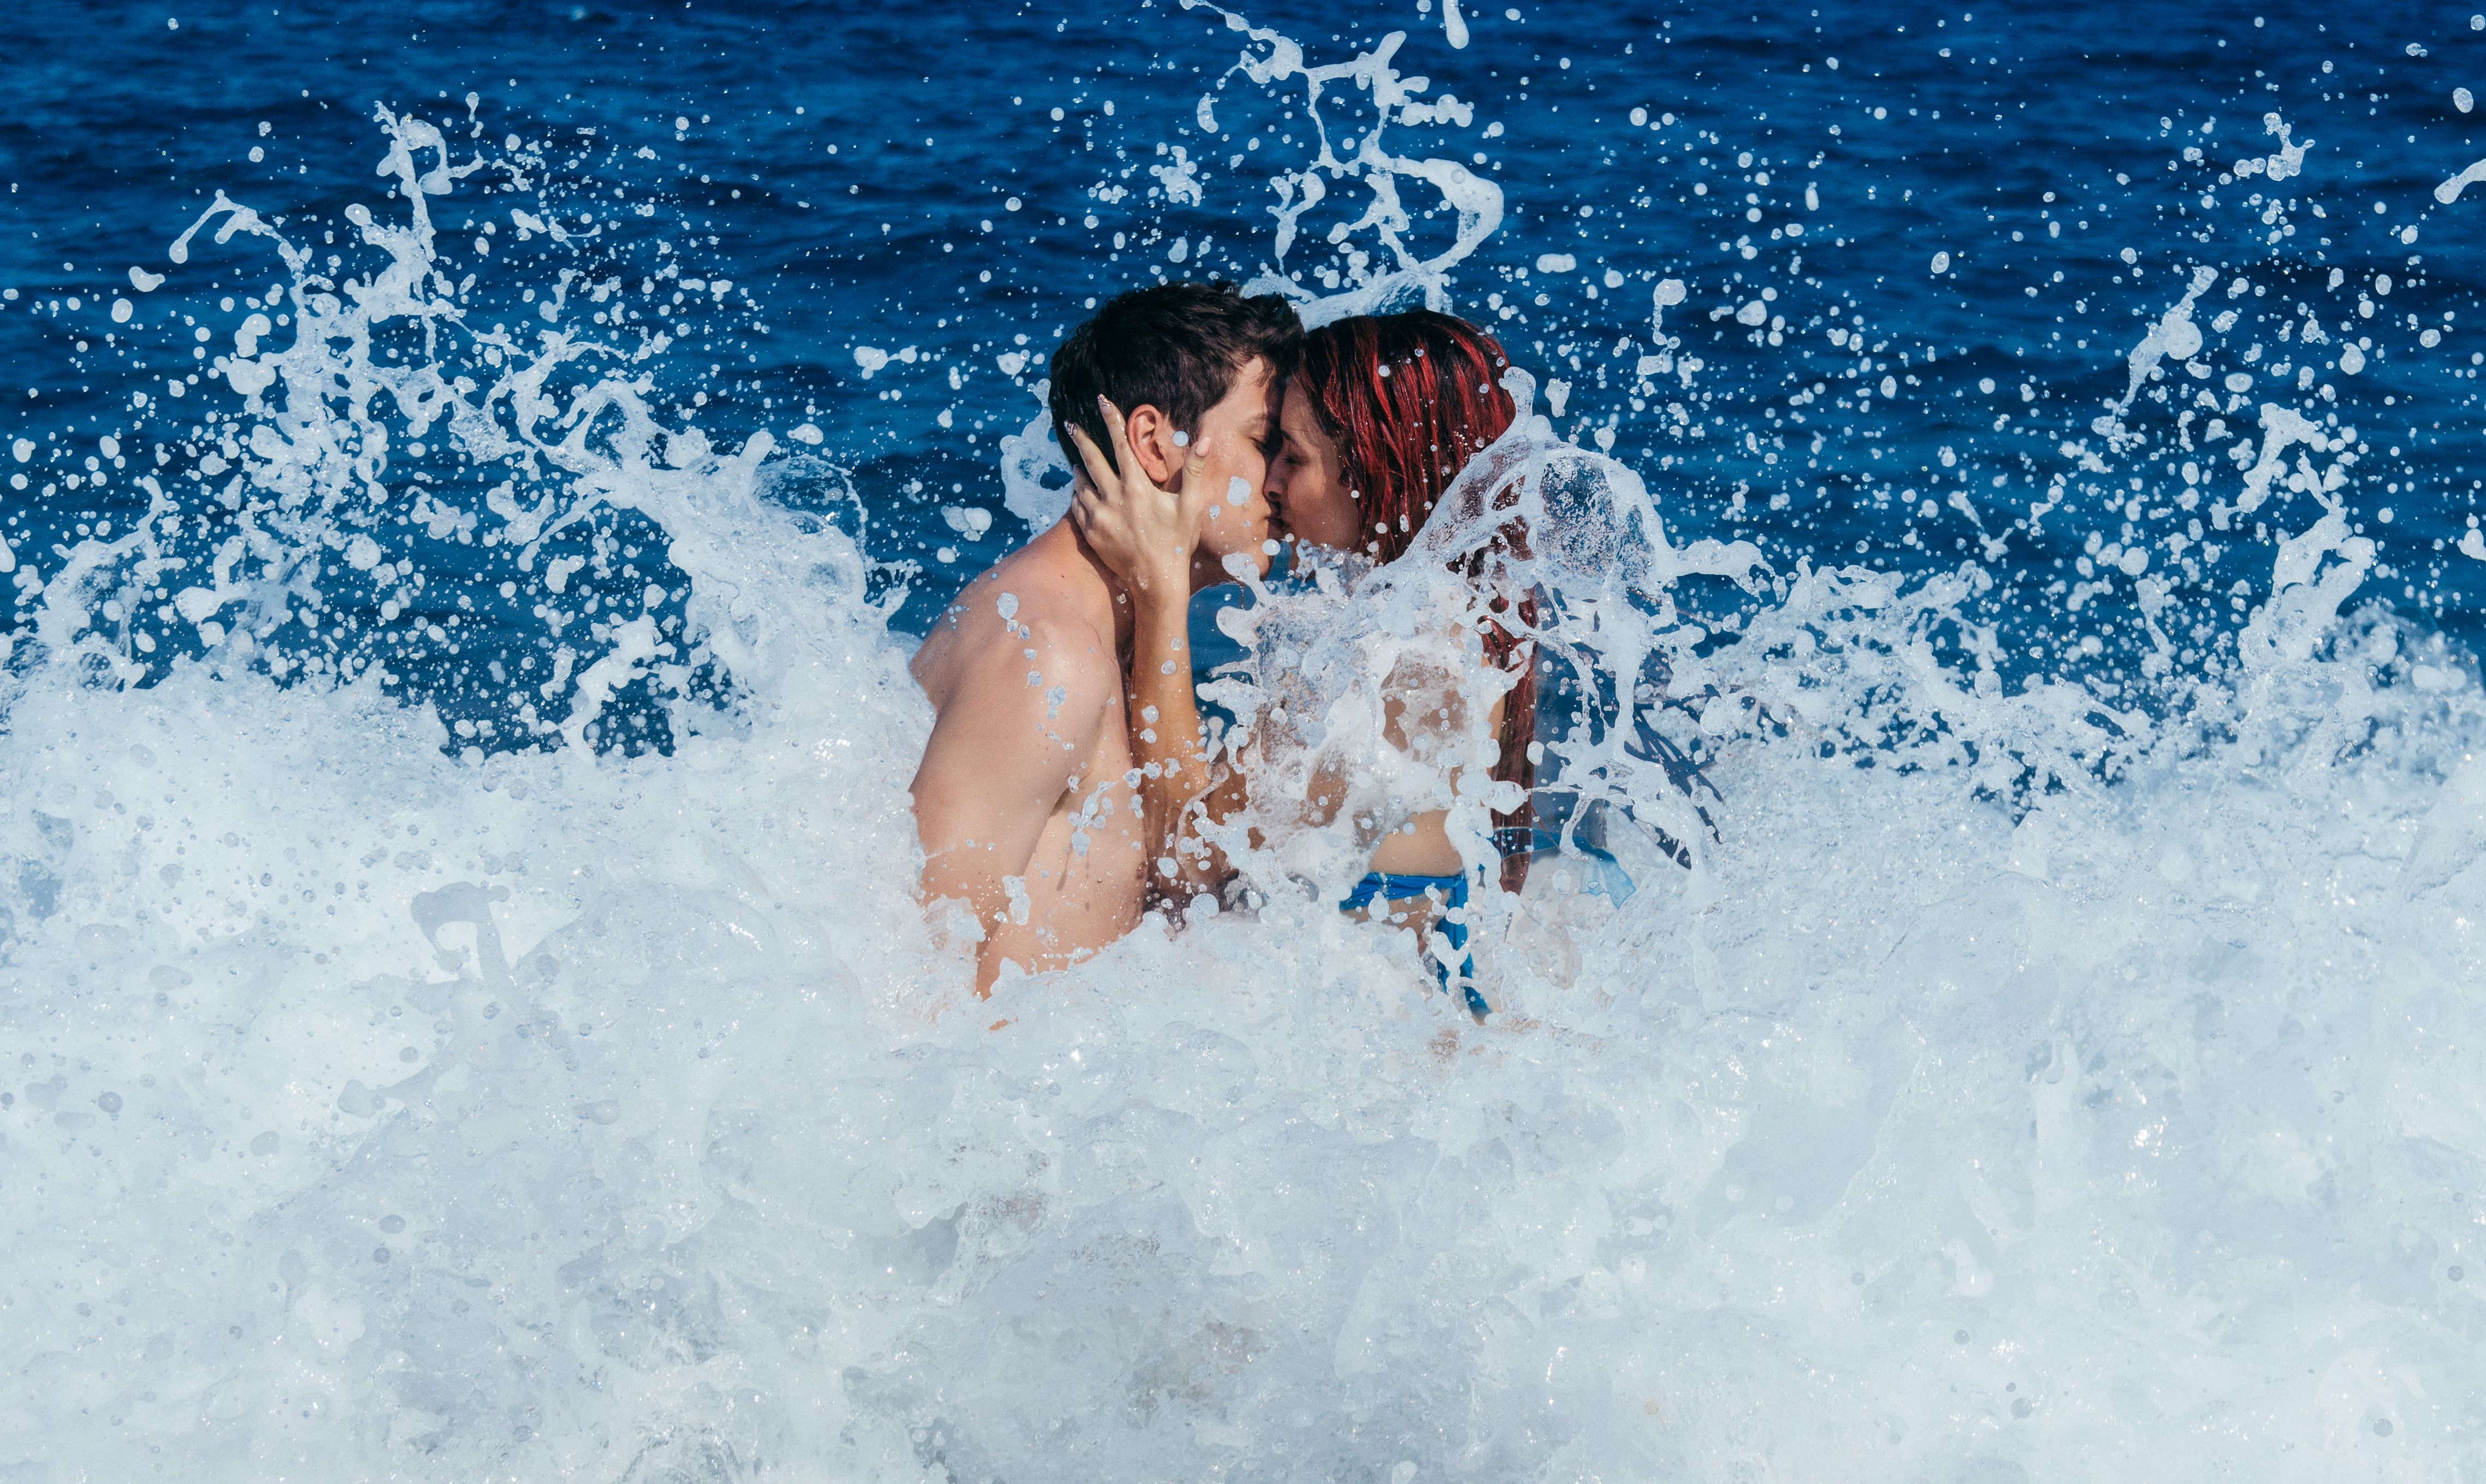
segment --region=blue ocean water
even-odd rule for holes
[[[2474,194],[2486,17],[2456,7],[1321,5],[760,9],[757,6],[25,6],[0,14],[0,1477],[1093,1478],[2470,1478],[2486,1470],[2477,1289],[2486,787]],[[1045,505],[1039,390],[1050,346],[1107,294],[1167,277],[1278,278],[1312,303],[1397,269],[1388,228],[1533,379],[1542,438],[1660,515],[1658,590],[1565,589],[1578,686],[1553,686],[1548,775],[1607,797],[1613,871],[1559,856],[1476,926],[1496,1016],[1446,1015],[1408,942],[1265,875],[1261,907],[1144,927],[1091,964],[973,1001],[955,924],[924,921],[906,789],[928,718],[902,666],[917,634]],[[1368,151],[1491,184],[1501,216],[1462,258],[1453,200],[1400,173],[1395,228]],[[1707,791],[1642,785],[1600,727],[1627,715]]]
[[[2207,301],[2241,314],[2202,358],[2268,397],[2294,320],[2377,309],[2370,369],[2306,404],[2361,429],[2374,449],[2348,487],[2380,555],[2365,594],[2469,636],[2478,569],[2451,556],[2480,486],[2461,420],[2476,402],[2457,316],[2474,313],[2470,209],[2430,194],[2476,150],[2476,124],[2451,99],[2478,33],[2454,12],[2199,11],[2175,23],[2140,9],[1829,7],[1801,19],[1579,5],[1476,13],[1467,48],[1449,48],[1436,14],[1279,8],[1256,20],[1344,48],[1400,28],[1436,90],[1473,102],[1510,223],[1457,271],[1458,301],[1571,390],[1566,426],[1615,429],[1615,453],[1660,486],[1685,531],[1747,535],[1783,566],[1807,556],[1920,571],[1951,563],[2066,475],[2060,511],[1990,561],[2017,662],[2052,669],[2084,625],[2051,612],[2089,533],[2119,541],[2198,512],[2123,514],[2130,491],[2079,467],[2101,404],[2122,394],[2125,357],[2197,264],[2224,275]],[[272,217],[326,224],[366,182],[375,104],[547,141],[547,199],[629,203],[589,250],[586,274],[652,270],[660,241],[733,289],[694,299],[655,384],[725,440],[802,412],[827,433],[817,452],[847,472],[867,549],[909,593],[898,623],[914,629],[1026,527],[1003,510],[993,442],[1027,420],[1035,361],[1094,297],[1168,275],[1245,278],[1272,264],[1269,167],[1310,135],[1302,110],[1218,73],[1233,50],[1213,14],[1165,6],[1074,14],[972,10],[928,28],[902,13],[454,9],[403,27],[360,8],[237,8],[188,15],[29,10],[6,22],[17,111],[7,125],[9,436],[32,438],[73,475],[96,435],[181,448],[184,405],[128,406],[207,328],[221,340],[252,306],[224,303],[265,274],[249,251],[204,254],[118,327],[108,306],[218,190]],[[1630,406],[1657,278],[1681,279],[1698,388]],[[125,479],[79,491],[52,478],[12,499],[10,522],[36,550],[139,499]],[[540,265],[525,243],[448,246],[470,300],[522,318]],[[2262,119],[2276,110],[2312,152],[2285,192],[2220,181],[2234,158],[2278,149]],[[1711,313],[1767,289],[1783,345]],[[1198,196],[1173,202],[1150,172],[1188,141]],[[1896,370],[1904,392],[1864,408],[1839,395]],[[962,543],[941,508],[992,511],[988,535]],[[1202,89],[1228,97],[1213,143],[1192,116]],[[2099,595],[2109,639],[2130,619],[2128,587]],[[2001,508],[1990,527],[1947,503],[1951,488]],[[1859,322],[1877,350],[1855,355],[1824,332]],[[867,377],[855,347],[916,352]],[[484,597],[480,624],[540,633]],[[2153,472],[2172,476],[2196,450],[2168,447]],[[1308,243],[1290,270],[1339,269]]]

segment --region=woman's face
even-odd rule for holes
[[[1272,508],[1271,534],[1280,538],[1343,551],[1361,550],[1363,522],[1359,507],[1345,485],[1336,444],[1325,432],[1300,386],[1289,385],[1283,403],[1277,452],[1270,461],[1268,489]]]

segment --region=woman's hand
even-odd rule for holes
[[[1114,445],[1115,460],[1110,465],[1085,431],[1073,424],[1069,430],[1086,473],[1074,491],[1071,512],[1074,525],[1098,558],[1140,595],[1188,604],[1191,567],[1210,498],[1204,475],[1204,444],[1192,442],[1176,490],[1162,490],[1142,469],[1125,433],[1123,416],[1109,400],[1098,398]]]

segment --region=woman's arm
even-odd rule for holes
[[[1188,581],[1177,598],[1159,581],[1144,591],[1134,588],[1134,639],[1128,705],[1133,732],[1134,756],[1143,773],[1140,789],[1146,836],[1156,852],[1148,876],[1154,892],[1184,901],[1202,892],[1215,893],[1230,873],[1221,856],[1188,824],[1195,802],[1208,796],[1212,813],[1221,820],[1236,801],[1218,799],[1220,780],[1212,771],[1197,705],[1188,643]],[[1225,776],[1239,795],[1239,776],[1228,769]]]
[[[1499,865],[1498,858],[1482,862],[1465,862],[1448,833],[1449,809],[1435,809],[1417,813],[1376,841],[1368,869],[1384,874],[1442,875],[1470,873],[1480,865]],[[1454,717],[1464,706],[1455,701],[1442,709],[1454,712],[1450,727],[1424,725],[1436,712],[1410,722],[1403,702],[1393,697],[1385,713],[1387,738],[1399,752],[1412,754],[1415,745],[1409,732],[1429,737],[1436,747],[1459,740]],[[1505,702],[1499,697],[1488,711],[1486,735],[1499,736]],[[1468,767],[1460,763],[1448,769],[1446,783],[1455,795]]]
[[[1209,794],[1211,816],[1222,819],[1241,803],[1241,780],[1229,769],[1224,783],[1213,774],[1199,718],[1188,642],[1191,565],[1210,498],[1203,479],[1205,442],[1192,445],[1177,491],[1161,490],[1142,472],[1123,432],[1123,419],[1108,402],[1105,421],[1116,445],[1118,473],[1079,426],[1069,428],[1088,477],[1073,496],[1073,524],[1101,562],[1122,578],[1132,610],[1133,635],[1127,701],[1145,831],[1151,852],[1149,886],[1158,895],[1183,901],[1201,892],[1215,892],[1231,873],[1221,854],[1185,825],[1192,804]]]

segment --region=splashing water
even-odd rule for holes
[[[1316,133],[1317,156],[1305,168],[1272,177],[1278,224],[1270,251],[1276,265],[1246,285],[1247,291],[1294,297],[1308,329],[1349,315],[1382,313],[1414,301],[1438,310],[1450,307],[1446,275],[1498,230],[1504,213],[1503,190],[1457,161],[1437,156],[1421,160],[1389,152],[1381,142],[1390,126],[1472,125],[1475,108],[1446,92],[1436,103],[1421,101],[1429,80],[1404,76],[1392,65],[1407,35],[1392,31],[1374,50],[1344,63],[1311,66],[1299,41],[1203,0],[1182,0],[1184,10],[1212,10],[1263,51],[1247,53],[1219,81],[1220,88],[1238,73],[1260,87],[1300,79],[1305,91],[1305,112]],[[1346,289],[1317,297],[1283,271],[1304,216],[1328,199],[1328,179],[1360,179],[1371,199],[1360,218],[1334,223],[1327,241],[1337,247],[1368,231],[1383,259],[1358,245],[1344,248]],[[1413,223],[1398,192],[1401,179],[1431,186],[1456,219],[1455,238],[1433,257],[1420,259],[1407,241]],[[1367,132],[1347,137],[1351,152],[1341,160],[1321,107],[1325,88],[1347,81],[1367,95],[1375,121]],[[1461,45],[1464,28],[1454,9],[1445,13],[1453,45]],[[1209,98],[1201,103],[1203,125],[1212,118]],[[1339,272],[1323,275],[1333,289],[1339,289]]]
[[[624,313],[630,281],[711,281],[562,197],[548,151],[456,153],[440,126],[384,111],[386,200],[353,207],[355,269],[222,194],[179,243],[271,241],[284,272],[215,366],[227,397],[196,449],[139,476],[145,518],[50,555],[0,547],[41,591],[6,680],[0,916],[0,1170],[12,1204],[0,1460],[26,1477],[397,1473],[424,1477],[1982,1477],[2334,1473],[2341,1459],[2418,1477],[2481,1468],[2472,1274],[2486,1139],[2473,1113],[2486,851],[2486,705],[2470,657],[2399,617],[2347,605],[2379,560],[2342,492],[2364,444],[2308,396],[2250,401],[2202,360],[2215,271],[2148,321],[2120,398],[2014,508],[1953,480],[1980,557],[1913,577],[1703,535],[1523,373],[1523,417],[1450,496],[1408,563],[1268,592],[1230,620],[1267,658],[1220,694],[1270,722],[1273,777],[1332,748],[1370,765],[1338,826],[1243,843],[1263,905],[1141,931],[1079,970],[973,1001],[960,946],[921,924],[907,781],[927,726],[887,576],[833,466],[762,431],[729,452],[657,384],[677,338]],[[1493,800],[1448,770],[1477,747],[1492,686],[1457,645],[1478,594],[1448,569],[1517,515],[1572,709],[1547,747],[1552,783],[1602,807],[1608,853],[1553,856],[1520,900],[1483,899],[1477,937],[1501,1012],[1481,1028],[1448,1010],[1404,935],[1328,909],[1356,862],[1355,813],[1448,802],[1472,843]],[[1454,270],[1501,227],[1501,194],[1470,171],[1385,151],[1379,128],[1282,177],[1269,275],[1316,317],[1452,295]],[[2028,666],[2003,556],[2129,479],[2193,524],[2094,535],[2061,604],[2128,604],[2135,684]],[[513,313],[449,280],[432,205],[482,188],[548,265]],[[1257,49],[1219,83],[1362,85],[1390,123],[1426,105],[1393,68],[1402,37],[1335,66],[1229,14]],[[1467,687],[1451,746],[1400,759],[1371,744],[1380,681],[1408,662]],[[1703,371],[1669,276],[1620,380],[1664,427]],[[1330,241],[1349,251],[1318,298],[1284,268],[1303,219],[1345,178],[1372,198]],[[2228,494],[2167,475],[2163,406],[2207,450],[2246,416]],[[1058,457],[1037,425],[1002,446],[1010,510],[1042,519]],[[1709,317],[1762,349],[1792,333],[1783,301],[1741,288]],[[1452,244],[1426,257],[1395,192],[1409,178],[1440,189]],[[2241,602],[2244,525],[2297,511]],[[2282,132],[2268,176],[2319,161]]]

